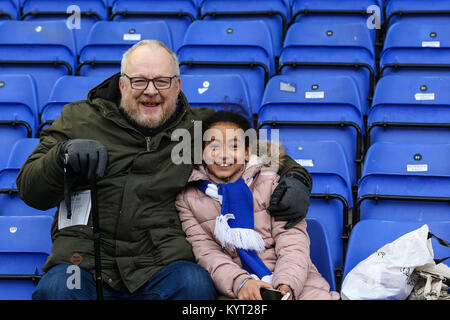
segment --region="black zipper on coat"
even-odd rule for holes
[[[149,136],[145,137],[146,141],[147,151],[150,151],[150,146],[151,138],[152,137]]]

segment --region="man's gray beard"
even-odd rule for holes
[[[150,124],[142,123],[138,122],[135,118],[130,115],[127,110],[123,107],[122,103],[120,103],[119,108],[119,109],[121,112],[121,113],[131,125],[138,129],[140,128],[145,129],[152,129],[158,127],[164,123],[158,124]]]

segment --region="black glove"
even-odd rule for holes
[[[270,215],[274,217],[276,221],[288,221],[285,226],[285,229],[289,229],[306,217],[309,205],[310,187],[300,173],[293,171],[289,171],[283,176],[281,176],[279,184],[275,189],[272,195],[269,208]]]
[[[71,170],[74,173],[91,181],[96,178],[103,177],[108,159],[107,150],[101,143],[95,140],[79,139],[72,139],[74,140],[69,140],[63,144],[60,150],[60,157],[64,164],[67,156],[67,165]]]

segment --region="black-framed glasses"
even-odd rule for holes
[[[171,87],[172,79],[173,79],[179,76],[175,75],[171,77],[159,77],[151,79],[150,79],[143,77],[130,77],[126,74],[124,73],[123,75],[128,78],[130,82],[131,88],[138,90],[146,90],[148,86],[149,82],[153,82],[154,87],[158,90],[163,90],[168,89]]]

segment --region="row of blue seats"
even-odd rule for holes
[[[345,154],[337,142],[330,141],[284,141],[288,153],[311,173],[314,183],[311,195],[311,203],[308,215],[309,232],[316,234],[311,237],[311,251],[320,270],[334,289],[339,283],[338,270],[349,263],[347,257],[352,246],[361,244],[361,242],[352,243],[352,237],[356,230],[369,221],[391,222],[387,225],[415,225],[427,223],[433,225],[449,223],[450,205],[450,165],[447,160],[450,155],[450,144],[440,145],[383,143],[379,142],[371,146],[365,160],[364,173],[358,183],[358,201],[354,204],[351,195],[351,189],[348,171],[344,163]],[[23,226],[11,225],[13,223],[21,223],[28,219],[32,223],[45,223],[49,225],[28,232],[26,240],[35,237],[42,239],[32,244],[25,242],[0,241],[11,251],[18,250],[15,246],[18,242],[32,247],[38,243],[50,243],[49,229],[55,209],[43,212],[27,207],[17,196],[15,184],[15,176],[28,155],[38,143],[38,139],[25,139],[16,144],[6,168],[0,171],[1,203],[0,224],[5,223],[0,232],[0,237],[13,237],[18,228],[22,231]],[[353,221],[349,223],[349,213],[353,210]],[[348,250],[346,245],[349,235],[350,239]],[[34,264],[30,264],[31,270],[35,272]],[[48,254],[50,246],[46,246],[47,250],[42,250]],[[364,247],[358,247],[359,252],[364,251]],[[7,248],[0,252],[9,252]],[[19,273],[21,268],[15,268]]]
[[[144,14],[182,13],[188,15],[192,20],[214,15],[218,16],[225,13],[233,13],[237,15],[247,13],[278,14],[288,23],[295,20],[298,16],[315,15],[331,15],[348,14],[363,15],[372,13],[370,6],[377,6],[379,9],[380,23],[393,17],[397,18],[410,14],[424,13],[431,12],[435,15],[439,12],[447,13],[450,7],[450,2],[446,0],[432,1],[428,3],[418,0],[349,0],[336,2],[331,0],[314,1],[310,0],[273,0],[255,1],[249,0],[245,1],[201,0],[178,0],[167,2],[156,0],[141,1],[137,0],[82,0],[77,2],[81,12],[93,12],[99,20],[113,19],[118,15],[120,16]],[[23,19],[48,15],[49,12],[56,13],[65,13],[68,7],[74,4],[67,0],[1,0],[0,5],[0,12],[8,19]]]
[[[20,4],[15,0],[0,0],[0,19],[13,19],[34,20],[68,20],[73,23],[73,18],[66,19],[74,10],[79,10],[79,20],[85,30],[90,28],[95,22],[108,20],[121,21],[146,21],[163,19],[171,26],[174,45],[177,50],[182,43],[183,36],[189,24],[198,19],[212,20],[235,19],[262,19],[267,23],[272,32],[275,44],[282,42],[287,29],[291,24],[317,18],[322,23],[333,21],[337,23],[364,23],[374,36],[378,34],[381,27],[388,28],[384,23],[384,16],[391,23],[412,17],[425,16],[431,14],[435,17],[443,15],[438,13],[443,11],[444,17],[450,6],[450,1],[436,1],[425,5],[422,1],[416,0],[405,1],[401,0],[390,0],[384,9],[384,2],[380,0],[349,0],[336,2],[331,0],[314,1],[308,0],[291,0],[237,1],[210,0],[197,3],[191,0],[161,1],[119,0],[114,2],[110,8],[104,0],[92,0],[78,1],[75,6],[70,0],[49,1],[41,0],[28,0]],[[80,47],[86,43],[88,32],[80,30],[74,30]],[[274,49],[279,49],[277,44]]]
[[[47,258],[51,253],[51,248],[52,244],[50,234],[51,227],[53,219],[49,216],[0,216],[0,300],[30,300],[38,282],[41,278],[43,273],[41,269]],[[311,259],[318,269],[335,289],[334,276],[330,271],[330,258],[328,248],[328,239],[324,229],[320,222],[315,219],[307,218],[307,231],[310,236],[311,243],[310,250]],[[72,274],[69,272],[68,277]]]
[[[431,19],[418,26],[409,22],[398,22],[389,29],[380,59],[380,72],[378,72],[376,53],[365,25],[356,23],[344,24],[309,22],[295,23],[289,30],[281,51],[278,69],[274,53],[270,32],[262,21],[242,22],[231,21],[227,22],[197,21],[189,26],[182,47],[177,51],[183,74],[237,73],[243,76],[248,86],[252,109],[259,106],[264,87],[269,78],[277,74],[300,74],[305,71],[340,75],[345,74],[355,78],[363,105],[368,109],[377,77],[411,69],[415,77],[417,73],[441,75],[449,70],[448,56],[450,41],[446,35],[447,22]],[[108,76],[118,71],[123,52],[133,44],[142,39],[155,38],[171,45],[170,34],[164,22],[128,23],[98,22],[89,34],[90,42],[77,53],[71,31],[64,27],[62,22],[0,22],[0,72],[5,73],[31,73],[38,84],[40,105],[46,104],[53,83],[64,74],[77,74],[91,76]],[[110,35],[106,40],[104,34]]]
[[[112,19],[116,14],[125,15],[124,12],[137,13],[162,13],[175,12],[187,14],[194,19],[202,18],[206,15],[219,14],[225,12],[239,14],[251,12],[256,13],[268,14],[272,12],[284,17],[284,20],[288,23],[299,15],[322,14],[349,14],[362,15],[366,14],[370,6],[376,6],[380,8],[380,16],[384,17],[385,8],[387,16],[404,14],[411,11],[432,11],[448,9],[448,1],[436,1],[430,5],[426,5],[416,0],[405,1],[401,0],[348,0],[337,3],[331,0],[312,1],[308,0],[265,0],[261,1],[243,0],[236,1],[225,0],[171,0],[169,6],[162,1],[154,0],[141,1],[137,0],[80,0],[75,4],[80,7],[80,12],[94,12],[98,19]],[[0,10],[7,19],[25,19],[29,16],[35,17],[40,15],[44,16],[50,12],[59,13],[65,13],[67,8],[74,4],[67,0],[1,0],[0,5]]]
[[[293,5],[292,21],[290,21],[291,14],[283,0],[249,1],[245,4],[241,1],[224,1],[210,0],[203,5],[197,16],[194,5],[190,0],[180,1],[123,1],[119,0],[114,6],[110,18],[102,0],[86,0],[75,5],[80,11],[79,23],[83,25],[83,29],[90,28],[95,22],[107,20],[137,22],[141,21],[164,20],[173,30],[174,45],[178,48],[182,42],[183,36],[189,24],[200,18],[206,20],[238,20],[259,19],[266,22],[274,37],[281,43],[287,29],[292,24],[312,19],[325,23],[332,21],[336,23],[363,23],[375,33],[376,29],[380,29],[383,22],[383,7],[379,7],[379,1],[375,0],[355,1],[341,1],[337,4],[331,1],[299,1]],[[388,18],[391,24],[412,17],[416,20],[426,16],[439,17],[446,16],[446,14],[439,14],[440,10],[444,13],[450,9],[450,1],[434,1],[430,7],[417,0],[409,4],[402,0],[398,1],[393,0],[387,7]],[[22,10],[23,14],[22,19],[29,21],[63,20],[73,25],[74,19],[70,15],[73,5],[71,1],[52,1],[30,0]],[[11,8],[15,6],[9,2],[14,0],[2,0],[0,4],[0,19],[7,20],[14,17],[7,12],[8,8],[1,8],[9,3]],[[87,32],[79,30],[76,34],[80,41],[80,46],[86,42]],[[381,17],[371,19],[372,11],[368,9],[375,6],[381,9],[375,13]]]
[[[403,177],[405,173],[411,172],[415,175],[418,172],[425,175],[445,176],[447,169],[450,173],[448,164],[438,165],[442,160],[445,164],[448,155],[445,148],[450,142],[436,143],[427,142],[423,143],[397,142],[375,142],[369,148],[364,160],[364,168],[360,179],[356,175],[351,166],[352,162],[349,154],[338,139],[334,139],[331,135],[327,138],[312,135],[308,136],[299,129],[295,135],[288,135],[281,129],[279,134],[281,142],[289,154],[306,168],[313,171],[317,169],[321,170],[325,168],[337,172],[343,182],[341,190],[345,190],[342,194],[348,204],[347,208],[353,208],[352,187],[355,182],[364,178],[376,163],[374,159],[377,155],[386,157],[384,161],[376,160],[383,164],[376,169],[381,171],[382,166],[392,167],[392,171]],[[2,180],[1,187],[3,194],[11,194],[15,192],[15,176],[27,157],[38,143],[39,139],[35,138],[23,138],[16,141],[10,150],[7,139],[2,139],[2,148],[4,152],[2,158]],[[431,187],[426,187],[427,197],[440,192]],[[358,199],[370,193],[358,190]],[[1,208],[7,213],[10,207],[2,204]],[[322,164],[327,158],[334,163],[326,165]],[[409,190],[412,194],[421,191],[413,189],[408,185]],[[325,159],[308,158],[315,156],[326,156]],[[414,147],[422,146],[416,152],[412,154]],[[424,149],[428,156],[423,156]],[[434,165],[430,165],[428,161],[432,161]],[[426,184],[420,184],[421,189]],[[372,194],[377,189],[371,189]],[[14,210],[15,215],[20,211]],[[392,183],[390,187],[397,187]],[[445,183],[439,180],[439,184]],[[316,143],[319,147],[314,147]],[[308,145],[307,149],[304,144]],[[401,170],[402,168],[408,171]]]
[[[41,268],[51,251],[51,242],[50,233],[52,218],[47,216],[31,217],[0,217],[0,267],[0,300],[31,300],[31,295],[43,274]],[[368,219],[359,222],[352,231],[346,256],[342,280],[353,267],[383,246],[406,233],[421,227],[425,223],[417,221],[391,221]],[[333,271],[329,244],[329,240],[322,224],[313,218],[306,218],[307,226],[307,231],[310,237],[310,251],[311,259],[320,272],[330,284],[333,291],[337,289]],[[432,233],[441,238],[445,238],[450,232],[450,221],[436,221],[427,223]],[[450,250],[442,246],[432,238],[432,244],[435,258],[439,259],[449,256]]]
[[[328,200],[333,199],[329,208],[311,205],[309,216],[324,217],[324,225],[331,224],[337,239],[349,232],[349,226],[363,219],[379,217],[389,220],[444,220],[449,218],[450,165],[447,160],[450,153],[450,144],[421,144],[377,142],[370,147],[366,156],[362,176],[358,182],[358,188],[355,205],[352,195],[352,182],[347,162],[347,155],[338,141],[300,138],[293,140],[281,139],[282,143],[291,157],[301,164],[312,174],[314,182],[312,203],[322,195]],[[18,197],[15,182],[18,171],[39,142],[36,138],[20,139],[12,149],[6,165],[0,170],[0,185],[2,196],[0,215],[13,215],[54,214],[54,209],[44,212],[27,207]],[[352,221],[349,221],[347,212],[355,208]],[[419,205],[410,200],[427,202]],[[327,218],[325,212],[331,212]],[[332,199],[331,195],[339,195]]]
[[[13,33],[2,35],[1,41],[5,44],[30,43],[46,45],[50,44],[64,46],[75,55],[81,58],[86,47],[96,45],[129,45],[143,39],[155,38],[164,42],[170,48],[177,52],[184,44],[186,33],[192,33],[187,37],[194,37],[200,28],[206,28],[210,25],[214,26],[214,22],[228,23],[228,27],[215,35],[222,40],[228,39],[223,44],[240,39],[241,44],[256,44],[266,49],[271,56],[279,57],[284,45],[321,34],[320,42],[332,45],[347,45],[354,46],[359,45],[369,51],[373,51],[375,37],[364,21],[353,21],[349,19],[341,21],[331,20],[324,21],[316,18],[307,19],[294,23],[287,28],[286,32],[281,32],[281,28],[272,25],[266,21],[260,19],[210,20],[200,20],[193,22],[181,29],[172,23],[170,19],[157,18],[153,19],[113,21],[99,21],[90,23],[70,24],[71,20],[37,21],[0,21],[6,24],[2,27]],[[248,37],[254,28],[251,24],[245,26],[245,22],[262,22],[258,27],[262,29],[262,35],[258,37],[258,42]],[[300,37],[296,35],[300,28],[307,28],[307,35]],[[214,37],[213,32],[209,31],[205,40],[209,40]],[[225,31],[229,38],[221,38],[220,35]],[[189,31],[190,25],[199,25],[193,30]],[[50,22],[59,22],[54,26]],[[355,30],[348,34],[350,28]],[[244,23],[243,27],[238,28],[242,23]],[[449,22],[445,18],[442,22]],[[107,30],[108,37],[104,37]]]
[[[428,197],[440,194],[446,190],[450,190],[446,184],[435,177],[450,175],[450,169],[447,159],[450,142],[440,143],[376,142],[370,146],[364,160],[364,166],[361,178],[357,179],[351,165],[350,157],[343,147],[341,142],[331,137],[325,138],[318,136],[307,136],[299,130],[296,135],[287,136],[280,129],[280,139],[288,154],[310,171],[320,173],[324,171],[336,173],[342,182],[340,187],[334,186],[331,190],[344,190],[341,194],[347,203],[346,208],[353,208],[352,187],[355,182],[361,183],[367,176],[374,175],[373,171],[385,172],[385,174],[400,175],[401,183],[407,187],[405,193],[409,192],[413,195],[420,192],[426,192],[421,196]],[[3,195],[15,195],[15,178],[20,168],[40,140],[36,138],[23,138],[14,143],[10,152],[6,151],[2,160],[6,160],[1,167],[1,187]],[[361,202],[368,195],[377,193],[378,188],[366,187],[358,190],[357,199]],[[430,175],[436,179],[430,183],[444,190],[439,190],[422,182],[418,184],[416,189],[412,187],[418,180],[417,175],[424,175],[427,179]],[[2,202],[1,209],[1,214],[18,214],[21,210],[10,210],[18,206],[9,206]],[[405,174],[413,175],[412,184],[407,184],[403,178]],[[2,139],[2,150],[8,150],[6,139]],[[398,186],[391,181],[388,186],[400,192]],[[386,217],[397,213],[385,211],[381,213]],[[355,216],[356,222],[360,213],[356,212]],[[315,187],[322,185],[314,183]],[[320,181],[320,175],[316,178]],[[28,208],[25,208],[25,216]],[[423,217],[417,215],[418,219]],[[375,157],[385,157],[380,159]]]
[[[262,19],[267,23],[274,37],[275,49],[278,51],[291,19],[291,7],[289,1],[279,0],[251,1],[226,1],[208,0],[198,6],[191,0],[179,1],[141,1],[117,0],[109,11],[104,0],[86,0],[77,3],[76,7],[79,12],[78,26],[75,32],[79,49],[86,43],[88,34],[85,30],[90,29],[95,22],[107,20],[137,22],[164,19],[171,28],[174,47],[178,49],[182,43],[184,34],[189,24],[200,18],[205,20],[230,19],[251,19],[255,18]],[[64,20],[74,24],[75,20],[71,17],[67,18],[74,8],[72,1],[47,1],[27,0],[20,9],[10,1],[3,1],[4,5],[9,5],[11,11],[16,12],[15,16],[21,15],[22,20]],[[367,0],[363,2],[359,1],[341,2],[339,10],[351,10],[355,13],[347,18],[347,22],[354,21],[365,22],[369,14],[365,12],[369,5],[379,5],[377,0]],[[294,17],[292,23],[300,21],[311,14],[311,9],[322,10],[321,5],[326,7],[332,4],[322,3],[318,6],[308,1],[297,1],[293,3]],[[6,7],[3,16],[6,20],[8,15]],[[14,12],[8,18],[13,18]],[[317,16],[323,17],[323,13]],[[306,9],[308,14],[303,13]]]
[[[257,127],[264,129],[280,129],[280,139],[285,140],[296,140],[299,135],[307,139],[335,140],[341,144],[346,153],[352,183],[359,177],[360,168],[359,164],[366,150],[372,143],[382,141],[394,142],[439,143],[450,143],[449,127],[450,121],[450,78],[443,76],[430,76],[412,77],[408,75],[391,75],[381,78],[377,84],[372,105],[367,111],[363,106],[354,80],[348,76],[317,75],[306,73],[302,75],[278,75],[271,78],[264,89],[260,105],[255,109],[251,109],[250,96],[243,78],[237,74],[181,75],[183,90],[192,107],[212,107],[217,110],[229,110],[243,114],[251,121],[253,113],[257,115]],[[0,80],[0,119],[4,122],[0,128],[5,142],[11,147],[16,140],[22,137],[36,137],[59,116],[64,105],[71,102],[86,99],[89,90],[105,80],[99,77],[65,76],[58,79],[53,87],[47,103],[40,107],[37,102],[35,85],[31,75],[1,75]],[[0,159],[0,166],[6,161]]]
[[[332,140],[320,140],[298,134],[294,140],[281,139],[289,155],[309,171],[314,181],[312,190],[308,217],[316,219],[323,224],[329,241],[333,270],[339,269],[345,259],[346,245],[353,226],[364,220],[373,219],[395,221],[433,222],[438,221],[450,221],[450,164],[447,159],[450,155],[450,143],[440,144],[377,142],[370,146],[364,160],[363,172],[356,185],[356,193],[353,197],[353,185],[349,168],[346,164],[348,156],[339,143]]]

